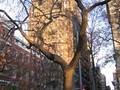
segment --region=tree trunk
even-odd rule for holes
[[[73,90],[73,80],[74,70],[72,69],[66,69],[65,71],[64,69],[64,74],[63,72],[64,76],[63,89],[64,90]]]

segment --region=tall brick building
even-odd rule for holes
[[[44,47],[50,51],[59,55],[69,64],[74,55],[74,53],[77,43],[77,36],[78,38],[77,30],[80,30],[80,13],[76,3],[75,0],[32,0],[33,4],[30,8],[29,13],[30,14],[28,22],[28,35],[31,39],[32,40],[39,45],[41,45],[41,41],[44,41]],[[83,88],[87,90],[90,90],[92,85],[93,85],[91,79],[90,81],[90,77],[91,73],[90,72],[91,68],[83,65],[82,64],[81,62],[89,63],[90,62],[90,58],[88,53],[84,52],[84,55],[82,56],[78,66],[77,67],[75,74],[75,88],[77,89],[81,89]],[[84,48],[85,52],[87,48],[87,45],[85,45]]]
[[[56,1],[50,0],[32,0],[33,4],[34,5],[30,7],[30,12],[28,28],[29,28],[28,34],[34,42],[41,44],[40,43],[41,38],[43,41],[44,39],[44,47],[52,52],[57,54],[60,55],[69,65],[69,63],[73,57],[73,53],[75,49],[74,42],[76,38],[74,38],[75,31],[73,31],[73,28],[77,28],[73,25],[72,19],[74,19],[73,15],[74,13],[74,16],[79,17],[79,11],[76,4],[74,0],[60,0]],[[41,37],[42,35],[43,37],[43,38]],[[39,37],[39,42],[38,40]]]
[[[28,49],[27,43],[23,42],[23,41],[16,37],[15,37],[13,32],[9,33],[11,28],[15,26],[3,17],[0,17],[0,55],[3,55],[4,53],[4,57],[0,58],[0,89],[3,90],[52,90],[56,89],[58,90],[58,88],[61,90],[62,80],[61,73],[62,75],[62,73],[59,66],[48,61],[42,53],[34,49],[35,48]]]

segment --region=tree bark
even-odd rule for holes
[[[74,70],[72,68],[69,68],[65,69],[63,74],[64,74],[63,88],[63,90],[73,90],[73,80]]]

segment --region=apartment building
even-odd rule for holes
[[[61,74],[62,74],[61,69],[58,65],[54,64],[45,58],[45,56],[40,52],[31,47],[31,49],[28,49],[27,46],[28,43],[26,43],[20,39],[16,37],[15,37],[13,32],[9,34],[9,31],[14,25],[8,21],[7,23],[6,20],[6,19],[2,17],[0,17],[0,56],[2,52],[2,54],[6,55],[1,59],[0,57],[0,68],[1,66],[0,73],[0,89],[3,90],[51,90],[55,90],[59,88],[61,90],[62,79]]]
[[[33,3],[30,8],[29,13],[30,13],[28,25],[28,35],[35,43],[39,45],[43,45],[40,41],[44,41],[44,46],[46,49],[61,56],[65,61],[69,64],[72,58],[73,58],[74,52],[76,48],[77,42],[77,30],[80,30],[80,20],[77,18],[80,18],[79,11],[79,10],[75,1],[73,0],[36,0],[32,0],[32,4]],[[90,59],[88,53],[84,52],[85,54],[82,56],[78,66],[77,66],[75,74],[75,90],[81,89],[83,88],[87,90],[91,90],[92,81],[90,79],[90,69],[89,64],[87,67],[81,64],[83,63],[81,62],[88,63]],[[85,50],[87,49],[85,44]],[[78,24],[78,28],[77,26]]]
[[[106,79],[105,75],[104,75],[101,73],[100,72],[101,79],[100,83],[101,81],[101,90],[106,90]]]
[[[33,4],[30,8],[30,14],[28,27],[29,29],[28,34],[34,42],[35,42],[41,45],[41,41],[44,41],[44,47],[48,50],[59,55],[69,64],[72,58],[74,53],[73,53],[75,49],[74,42],[77,39],[73,37],[76,33],[76,32],[72,30],[77,27],[74,27],[72,20],[78,17],[79,17],[79,11],[77,7],[76,2],[73,0],[39,0],[41,1],[36,0],[32,0]]]
[[[115,58],[116,64],[116,70],[117,84],[117,89],[119,90],[120,88],[120,0],[111,0],[113,1],[109,2],[107,6],[108,8],[109,22],[110,20],[111,27],[113,34],[114,41],[115,55],[114,60]]]
[[[117,83],[116,72],[113,72],[113,79],[112,83],[114,87],[114,90],[117,90]]]

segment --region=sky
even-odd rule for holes
[[[111,90],[114,90],[114,86],[112,85],[113,77],[113,72],[115,72],[116,68],[115,69],[115,64],[110,63],[103,68],[101,68],[102,75],[103,73],[106,77],[106,84],[110,86],[111,88]]]
[[[111,28],[107,28],[110,27],[109,22],[108,24],[108,19],[105,19],[105,17],[103,18],[101,18],[101,15],[102,15],[106,16],[107,14],[106,10],[106,6],[104,5],[105,6],[101,6],[101,8],[98,7],[91,12],[88,25],[90,25],[89,27],[91,28],[92,26],[92,24],[95,30],[94,31],[98,32],[99,29],[101,31],[99,31],[100,33],[103,29],[105,33],[107,29],[108,32],[108,29],[110,34],[111,32]],[[95,61],[96,64],[97,62],[98,66],[102,67],[101,68],[101,73],[105,75],[106,77],[106,84],[110,86],[111,88],[111,90],[114,90],[114,88],[112,84],[113,78],[113,71],[114,73],[116,69],[115,66],[115,62],[113,57],[111,58],[109,58],[109,60],[113,60],[113,61],[105,65],[103,65],[104,61],[108,59],[106,58],[104,58],[98,62],[99,61]],[[104,57],[107,53],[107,55],[111,55],[112,56],[114,54],[113,43],[111,40],[109,46],[106,41],[105,44],[107,44],[106,47],[101,48],[99,54],[98,53],[97,58],[94,59],[97,60],[102,57]],[[107,36],[110,38],[112,38],[112,35]],[[92,31],[94,29],[89,29]],[[96,22],[95,26],[94,23],[94,22]],[[96,35],[101,35],[99,34],[101,33],[97,34]],[[103,13],[100,14],[100,12],[101,12]],[[93,18],[90,17],[92,16]],[[100,15],[100,19],[99,17]],[[98,36],[94,36],[96,37]]]
[[[23,11],[17,7],[21,7],[21,4],[18,3],[19,0],[0,0],[0,9],[1,9],[7,12],[8,15],[13,19],[15,20],[23,20],[21,18],[22,18],[26,16],[26,14],[23,15],[23,14],[20,14],[20,13],[18,14],[18,11]],[[15,36],[18,37],[22,40],[26,41],[18,30],[15,31]],[[0,15],[2,15],[3,17],[5,17],[5,14],[2,13],[0,13]],[[27,27],[25,24],[24,27],[26,29]],[[20,17],[22,17],[20,18]],[[24,1],[24,0],[23,1]]]
[[[112,90],[113,88],[113,86],[111,82],[113,81],[113,72],[115,72],[115,64],[113,63],[108,63],[110,64],[105,65],[107,66],[101,67],[101,71],[106,77],[106,81],[107,85],[110,85]],[[1,1],[5,1],[4,0],[0,0],[0,5],[0,9],[4,9],[7,13],[8,12],[9,15],[13,17],[11,18],[19,18],[16,16],[14,16],[18,13],[15,11],[16,10],[19,10],[19,8],[16,8],[17,7],[18,4],[14,5],[13,3],[12,6],[13,7],[7,7],[7,6],[11,5],[9,4],[14,2],[15,4],[15,1],[17,2],[19,0],[8,0],[6,0],[10,2],[9,3],[5,2],[3,3],[5,4],[1,3]],[[23,39],[22,36],[19,31],[17,31],[15,32],[15,36],[16,36]],[[105,51],[101,51],[101,55],[100,53],[101,56],[104,52]],[[15,7],[16,9],[14,11],[14,9]],[[10,1],[14,1],[12,2]]]

